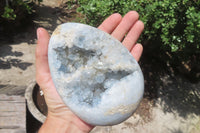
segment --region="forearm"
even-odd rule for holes
[[[77,125],[72,122],[74,121],[65,121],[61,119],[55,118],[57,117],[48,116],[46,120],[41,127],[38,133],[86,133],[90,131],[91,130],[86,130],[84,131],[77,126]]]

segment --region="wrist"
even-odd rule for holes
[[[67,130],[69,130],[70,125],[66,122],[62,120],[57,120],[54,118],[50,116],[47,116],[46,120],[45,121],[41,127],[38,133],[48,133],[46,132],[50,133],[54,133],[52,132],[57,133],[67,133]]]
[[[75,133],[73,132],[78,133],[87,133],[91,131],[93,127],[87,124],[78,118],[70,118],[70,117],[66,119],[60,118],[57,117],[49,114],[48,115],[45,121],[41,127],[39,131],[39,133]]]

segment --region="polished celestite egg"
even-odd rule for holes
[[[117,40],[108,34],[96,28],[87,25],[76,23],[66,23],[57,27],[50,39],[48,53],[49,66],[53,81],[58,92],[66,105],[79,117],[86,122],[93,125],[112,125],[117,124],[125,120],[131,116],[137,107],[142,98],[144,90],[144,81],[142,72],[137,62],[126,48]]]

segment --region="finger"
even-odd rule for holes
[[[138,19],[139,17],[138,13],[135,11],[131,11],[129,12],[125,15],[120,23],[112,33],[111,35],[115,38],[119,40],[119,41],[123,41],[121,40],[123,39],[125,35],[130,29]]]
[[[36,54],[35,52],[36,58],[36,79],[39,83],[43,84],[43,83],[45,80],[49,80],[48,76],[49,78],[50,76],[50,72],[48,64],[48,48],[49,38],[50,38],[48,33],[45,29],[41,28],[38,28],[37,31],[38,43],[36,47]]]
[[[134,45],[138,39],[144,28],[144,25],[142,21],[137,21],[133,26],[127,35],[124,39],[122,43],[123,43],[125,47],[129,50],[131,50]]]
[[[116,13],[115,13],[110,16],[105,20],[103,22],[98,28],[103,31],[109,33],[109,34],[113,32],[113,31],[117,26],[120,22],[122,18],[120,14]]]
[[[131,53],[136,60],[136,61],[140,61],[139,60],[142,54],[143,50],[143,46],[140,44],[136,44],[135,46],[134,44],[133,50],[132,48]]]

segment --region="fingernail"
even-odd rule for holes
[[[37,30],[37,38],[39,41],[41,29],[39,27]]]

